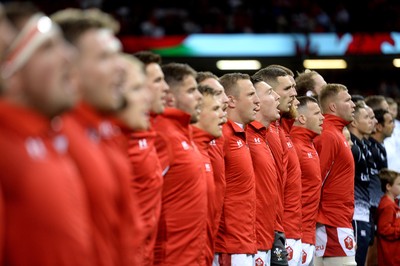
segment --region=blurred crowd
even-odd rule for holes
[[[58,1],[38,0],[34,2],[46,13],[49,14],[66,7],[88,8],[93,7],[99,8],[115,16],[121,24],[121,35],[151,36],[156,37],[171,35],[181,35],[193,33],[289,33],[298,32],[302,33],[315,32],[387,32],[400,30],[400,20],[397,15],[400,11],[400,5],[398,1],[384,0],[371,0],[365,1],[361,4],[353,1],[336,0],[332,1],[310,0],[275,0],[271,1],[215,0],[165,1],[159,0],[144,2],[121,0],[78,0],[70,1],[62,0]]]
[[[209,71],[196,71],[194,67],[182,62],[163,63],[161,56],[148,50],[126,55],[117,36],[121,24],[109,14],[99,9],[65,8],[47,15],[31,3],[11,2],[0,6],[0,167],[0,265],[108,265],[140,265],[275,266],[400,265],[400,160],[400,125],[397,100],[383,95],[361,95],[352,93],[352,88],[325,78],[314,69],[296,73],[277,62],[252,73],[231,72],[218,76]],[[230,9],[240,5],[240,1],[228,1]],[[287,7],[288,3],[278,1],[279,5]],[[106,3],[91,1],[91,5]]]

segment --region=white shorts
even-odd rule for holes
[[[336,257],[355,256],[355,247],[354,232],[352,228],[339,228],[318,224],[316,231],[316,246],[315,244],[316,252],[316,257]]]
[[[288,258],[287,256],[289,266],[301,266],[302,250],[302,243],[300,239],[296,240],[297,239],[286,239],[286,242],[285,247],[288,254]]]
[[[310,244],[302,243],[302,266],[306,266],[313,265],[315,254],[315,246]]]
[[[254,266],[270,266],[271,256],[271,252],[270,250],[268,251],[258,251],[256,255],[254,257]]]
[[[242,254],[215,254],[212,266],[228,266],[226,265],[235,266],[254,266],[254,256],[256,255]]]
[[[316,257],[315,260],[314,266],[357,266],[357,264],[355,260],[355,256],[349,256],[345,257]]]

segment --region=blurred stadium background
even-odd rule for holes
[[[366,0],[362,1],[282,0],[263,1],[257,0],[153,0],[146,1],[108,0],[32,0],[44,13],[49,14],[61,9],[69,7],[89,8],[97,7],[111,14],[121,22],[121,29],[118,35],[122,41],[126,52],[134,52],[140,50],[152,50],[162,55],[164,62],[176,61],[188,63],[198,71],[209,70],[219,75],[227,72],[238,71],[253,74],[255,69],[245,69],[246,63],[240,63],[238,70],[224,70],[216,63],[220,60],[250,59],[260,67],[270,64],[281,64],[299,72],[305,70],[304,59],[339,59],[346,64],[340,69],[331,69],[333,66],[325,66],[321,69],[312,68],[321,73],[327,82],[346,84],[352,94],[381,94],[395,98],[400,98],[400,64],[394,60],[400,56],[400,1],[392,0]]]

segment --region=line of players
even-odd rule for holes
[[[253,74],[231,73],[218,77],[209,72],[197,72],[187,64],[179,63],[161,64],[160,56],[146,51],[138,52],[134,56],[123,54],[117,37],[118,25],[109,15],[97,10],[66,9],[53,14],[50,19],[31,7],[10,5],[1,18],[1,27],[9,33],[2,39],[1,86],[0,150],[1,188],[0,212],[1,262],[13,265],[304,265],[356,265],[361,258],[365,260],[370,240],[370,205],[377,208],[377,193],[378,171],[388,165],[378,165],[383,159],[382,143],[393,131],[393,118],[388,112],[372,106],[372,97],[355,102],[343,84],[327,83],[316,71],[307,71],[296,76],[291,70],[281,65],[269,65]],[[343,130],[347,126],[351,132],[352,148],[346,139]],[[312,88],[315,97],[299,94]]]

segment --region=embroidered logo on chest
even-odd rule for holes
[[[261,139],[259,138],[254,138],[254,143],[257,144],[261,144]]]
[[[190,149],[190,145],[185,141],[182,141],[181,144],[184,150],[189,150]]]
[[[145,139],[141,139],[138,141],[139,149],[142,150],[147,149],[148,147],[147,140]]]
[[[98,129],[100,136],[104,138],[104,139],[108,139],[112,137],[114,134],[114,132],[112,124],[107,121],[104,121],[106,122],[102,122],[99,126]]]
[[[209,163],[205,163],[205,171],[207,172],[211,172],[211,165]]]
[[[292,143],[289,141],[288,140],[287,145],[289,149],[293,147]]]
[[[41,139],[39,138],[28,138],[25,143],[25,147],[28,154],[32,159],[42,159],[46,156],[47,152],[45,145]]]
[[[53,145],[55,149],[58,153],[63,154],[67,152],[68,146],[68,140],[65,136],[61,135],[55,137],[53,141]]]
[[[238,140],[236,141],[238,148],[241,148],[243,145],[242,140]]]

